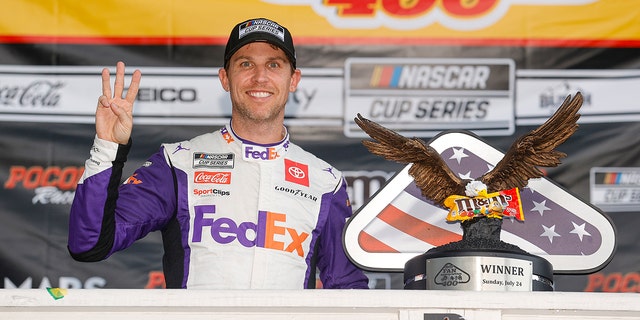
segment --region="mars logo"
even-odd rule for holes
[[[363,0],[327,0],[323,1],[309,0],[281,0],[277,3],[284,5],[302,5],[306,4],[312,7],[316,13],[324,17],[334,26],[338,28],[369,28],[388,27],[392,29],[417,29],[438,23],[455,30],[477,30],[495,24],[508,12],[510,8],[521,3],[535,6],[537,1],[541,6],[568,5],[585,5],[596,0],[557,0],[552,2],[541,0],[486,0],[464,1],[441,1],[427,0],[405,1]]]
[[[615,231],[611,222],[601,211],[579,199],[547,179],[533,179],[520,192],[525,221],[506,219],[502,226],[501,239],[515,245],[530,253],[547,259],[552,265],[555,273],[580,273],[597,271],[609,262],[615,250]],[[366,269],[380,271],[402,271],[406,261],[434,247],[462,239],[462,231],[459,225],[445,222],[447,211],[434,205],[423,197],[408,172],[410,164],[388,182],[385,186],[354,214],[347,224],[344,235],[346,252],[354,262]],[[461,177],[469,179],[479,177],[497,164],[504,155],[469,132],[450,132],[438,135],[429,144],[439,152],[449,167]]]

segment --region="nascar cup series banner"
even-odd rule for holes
[[[454,171],[462,177],[477,177],[496,164],[515,139],[542,124],[567,96],[580,91],[584,96],[579,131],[558,149],[568,154],[559,167],[545,169],[546,177],[532,182],[521,192],[525,221],[504,221],[503,239],[554,263],[556,291],[640,292],[638,227],[640,222],[640,8],[634,0],[268,0],[224,1],[202,0],[77,1],[71,0],[17,0],[4,3],[0,29],[0,220],[0,285],[4,288],[163,288],[161,235],[154,233],[100,263],[73,262],[66,249],[68,212],[94,136],[94,112],[101,89],[100,70],[123,60],[129,75],[137,67],[144,73],[134,112],[133,148],[124,175],[128,175],[164,142],[175,142],[217,129],[229,120],[232,105],[217,78],[228,33],[237,22],[263,16],[281,23],[292,32],[303,77],[297,91],[290,95],[285,120],[294,141],[345,172],[354,213],[345,230],[344,246],[353,261],[367,271],[372,289],[402,289],[402,263],[432,247],[460,239],[460,225],[445,223],[446,213],[421,197],[405,167],[370,154],[360,142],[367,137],[352,120],[358,113],[403,135],[422,138],[436,148]]]

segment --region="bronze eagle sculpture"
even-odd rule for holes
[[[549,119],[537,128],[516,139],[504,156],[493,169],[476,179],[484,184],[489,192],[526,187],[529,179],[543,177],[543,172],[537,167],[554,167],[560,164],[560,159],[566,157],[565,153],[555,150],[558,146],[566,141],[578,128],[577,122],[580,116],[578,112],[583,102],[583,95],[578,91],[573,97],[567,96],[561,105]],[[405,137],[372,121],[365,118],[358,114],[354,120],[357,125],[375,141],[363,140],[363,144],[371,153],[399,163],[412,164],[408,172],[414,179],[416,185],[421,191],[423,196],[437,204],[444,207],[444,200],[451,195],[463,195],[471,180],[462,179],[452,172],[436,150],[428,145],[422,139]]]

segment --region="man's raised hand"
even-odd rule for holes
[[[125,64],[120,60],[116,66],[116,76],[112,92],[110,77],[110,72],[106,67],[102,71],[102,94],[99,98],[96,113],[96,131],[98,138],[122,144],[127,144],[132,132],[133,122],[133,104],[137,95],[141,78],[141,74],[140,70],[135,70],[133,74],[125,98],[122,97],[125,86],[124,80],[125,74]]]

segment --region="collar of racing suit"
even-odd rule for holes
[[[230,122],[225,127],[221,128],[221,132],[230,144],[232,142],[241,144],[242,156],[245,161],[271,161],[282,158],[289,148],[289,134],[287,128],[283,126],[284,134],[284,138],[279,142],[271,144],[260,144],[241,138],[234,132]]]

